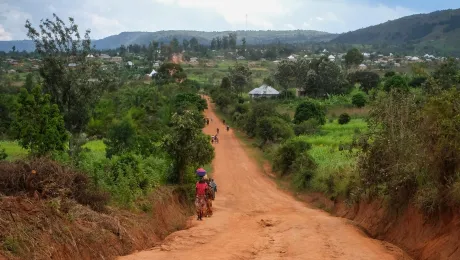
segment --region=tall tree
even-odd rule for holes
[[[170,157],[174,162],[174,174],[175,172],[174,180],[182,184],[185,182],[187,171],[211,162],[214,157],[214,150],[210,142],[209,136],[203,134],[201,129],[204,125],[204,119],[198,111],[191,110],[187,110],[180,114],[174,114],[171,121],[171,129],[170,134],[165,137],[164,143],[164,147]]]
[[[222,41],[222,48],[224,49],[228,49],[229,47],[229,37],[227,36],[223,36]]]
[[[222,49],[222,38],[220,37],[216,37],[216,41],[217,49],[220,49],[218,50]]]
[[[244,90],[244,89],[249,83],[251,79],[252,72],[250,71],[249,67],[237,63],[232,67],[229,68],[229,77],[233,86],[238,94],[242,94]]]
[[[231,33],[228,35],[228,39],[229,49],[230,47],[233,51],[234,50],[236,49],[237,39],[237,34],[235,33]]]
[[[174,37],[171,41],[170,43],[171,49],[173,53],[177,53],[180,52],[180,45],[178,39]]]
[[[95,105],[102,93],[103,89],[108,83],[109,78],[103,76],[99,63],[93,59],[88,59],[85,57],[93,51],[91,48],[90,31],[87,30],[82,40],[73,18],[69,18],[69,23],[68,27],[57,15],[53,14],[54,20],[47,19],[41,21],[40,27],[40,31],[36,30],[28,20],[25,26],[28,30],[28,37],[34,41],[37,53],[41,56],[42,60],[40,68],[40,74],[43,79],[43,88],[44,92],[50,94],[52,102],[58,105],[60,111],[64,114],[64,118],[66,127],[70,132],[74,133],[83,131],[89,119],[89,112]]]
[[[193,49],[191,50],[198,51],[199,49],[199,45],[198,40],[194,37],[192,39],[191,37],[190,43],[190,47]]]
[[[184,50],[188,50],[190,43],[187,39],[183,39],[183,41],[182,45]]]
[[[217,41],[214,37],[211,42],[211,49],[214,50],[217,48]]]

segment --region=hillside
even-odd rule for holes
[[[437,11],[427,14],[419,14],[405,17],[343,34],[332,40],[333,43],[358,44],[402,45],[408,45],[408,48],[414,48],[422,52],[423,50],[440,53],[459,53],[458,46],[458,42],[460,39],[460,9],[450,10]]]
[[[242,37],[246,37],[247,44],[267,44],[280,41],[282,43],[309,42],[327,42],[336,37],[336,34],[331,34],[324,32],[308,30],[278,31],[231,31],[215,32],[193,31],[180,30],[176,31],[141,32],[125,32],[94,41],[93,42],[97,49],[113,49],[122,45],[137,44],[146,45],[153,40],[161,42],[170,42],[175,36],[181,43],[183,39],[190,39],[194,37],[202,44],[209,45],[213,37],[221,37],[230,33],[235,32],[238,36],[239,41]],[[10,51],[14,45],[19,52],[23,50],[32,51],[34,48],[32,41],[25,41],[0,41],[0,51]]]

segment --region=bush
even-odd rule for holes
[[[310,183],[314,176],[317,165],[310,155],[305,151],[296,159],[292,166],[294,174],[292,181],[293,186],[298,190],[303,190],[310,186]]]
[[[299,137],[295,137],[297,138],[292,138],[288,140],[279,147],[275,153],[273,163],[273,170],[282,174],[283,175],[291,173],[294,169],[293,165],[296,160],[305,152],[311,149],[311,145],[306,141]]]
[[[306,101],[302,103],[296,108],[296,109],[294,117],[294,123],[297,124],[302,123],[300,122],[306,121],[313,118],[315,119],[322,125],[326,123],[325,112],[321,105],[315,102],[311,101]]]
[[[50,102],[51,96],[43,93],[41,88],[37,85],[30,94],[26,89],[22,88],[18,100],[19,106],[13,127],[17,138],[21,146],[26,149],[30,149],[31,153],[38,156],[42,156],[57,151],[61,151],[65,150],[69,136],[65,128],[63,116],[61,114],[57,105]]]
[[[360,108],[364,107],[366,103],[366,98],[364,94],[362,93],[358,93],[352,96],[352,104],[357,107]]]
[[[349,115],[346,113],[344,113],[340,115],[338,121],[339,124],[342,125],[349,123],[351,119]]]
[[[0,160],[5,160],[8,156],[6,153],[5,149],[0,147]]]
[[[111,158],[115,155],[120,155],[127,152],[135,150],[136,138],[136,131],[134,126],[132,122],[128,119],[124,119],[123,121],[115,123],[111,126],[109,131],[107,135],[107,139],[104,140],[104,144],[106,145],[106,154],[107,158]]]
[[[278,117],[273,116],[271,117],[264,117],[258,121],[257,128],[256,132],[258,137],[262,139],[263,143],[264,144],[268,142],[274,142],[288,139],[294,135],[293,131],[289,124],[282,119]]]
[[[384,75],[385,78],[389,78],[395,76],[396,74],[396,72],[392,71],[387,71]]]
[[[63,166],[53,161],[46,159],[36,159],[29,162],[20,161],[14,162],[0,162],[0,193],[11,196],[28,193],[32,196],[35,192],[39,192],[40,196],[45,199],[61,197],[65,198],[69,197],[74,199],[81,204],[90,206],[94,210],[103,211],[105,206],[109,202],[110,196],[106,193],[101,191],[92,185],[87,175],[76,171],[68,167]],[[32,174],[33,169],[36,173]]]
[[[295,135],[299,136],[300,135],[311,135],[317,133],[319,130],[321,125],[320,124],[317,119],[310,119],[308,120],[296,125],[294,125],[294,131]]]
[[[384,88],[385,92],[389,92],[393,89],[395,89],[401,91],[407,92],[409,89],[408,83],[407,83],[406,79],[399,75],[396,75],[389,78],[385,81]]]

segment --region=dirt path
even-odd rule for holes
[[[213,163],[215,180],[218,185],[218,191],[214,205],[214,216],[201,222],[195,221],[190,229],[177,232],[169,236],[161,246],[120,258],[124,260],[162,259],[167,260],[179,259],[196,260],[216,259],[220,260],[233,259],[346,259],[380,259],[407,259],[399,248],[367,237],[345,219],[337,218],[319,210],[308,207],[277,188],[275,183],[262,173],[255,160],[250,157],[232,131],[226,132],[223,123],[217,122],[217,118],[212,110],[207,110],[206,115],[215,119],[203,130],[208,134],[215,134],[216,128],[220,128],[220,143],[215,145],[216,157]]]

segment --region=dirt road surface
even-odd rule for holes
[[[176,232],[167,237],[161,246],[119,258],[121,260],[172,260],[176,259],[193,260],[216,259],[220,260],[253,259],[267,260],[282,259],[337,259],[364,260],[409,259],[398,247],[369,238],[347,220],[331,216],[323,211],[309,207],[278,188],[274,182],[264,174],[256,162],[247,152],[231,130],[227,132],[224,125],[217,118],[212,109],[206,111],[207,117],[212,117],[213,121],[204,130],[206,134],[216,134],[216,128],[220,129],[220,144],[214,144],[216,155],[213,165],[214,169],[214,178],[218,186],[218,192],[214,203],[214,216],[205,219],[201,222],[194,219],[191,228]]]

